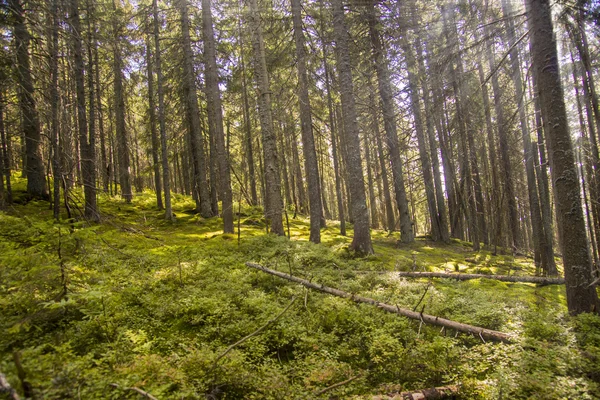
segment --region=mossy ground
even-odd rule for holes
[[[101,195],[102,223],[90,226],[83,222],[56,224],[46,202],[32,202],[14,206],[0,216],[0,369],[15,387],[20,387],[12,354],[19,351],[28,379],[39,398],[119,399],[140,396],[123,388],[137,386],[162,399],[224,398],[231,399],[288,399],[315,398],[315,392],[355,376],[360,377],[321,397],[366,398],[370,395],[449,384],[463,384],[463,398],[495,399],[500,398],[600,398],[600,318],[589,314],[570,319],[566,312],[564,287],[479,280],[463,282],[398,279],[393,270],[444,270],[487,273],[533,274],[531,259],[471,251],[468,243],[437,244],[422,238],[409,245],[398,245],[398,236],[373,231],[375,255],[359,259],[348,251],[349,237],[340,236],[334,220],[322,232],[322,245],[309,244],[307,219],[290,219],[291,240],[266,234],[260,210],[246,207],[240,216],[241,235],[222,235],[220,219],[203,219],[189,211],[195,206],[189,197],[174,195],[175,223],[164,221],[151,192],[136,195],[132,205]],[[368,306],[314,292],[244,266],[249,260],[330,286],[408,308],[418,307],[427,313],[514,334],[519,339],[513,344],[483,343],[480,338],[439,330]],[[285,308],[294,297],[296,302],[280,319],[215,362],[227,347],[259,328]],[[68,296],[61,296],[63,270]],[[15,182],[17,199],[24,183]]]

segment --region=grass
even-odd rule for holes
[[[566,314],[564,287],[501,282],[483,279],[466,282],[400,279],[393,270],[428,270],[530,275],[536,270],[528,258],[471,251],[469,243],[457,241],[445,246],[420,237],[412,244],[398,244],[398,235],[373,230],[374,255],[358,259],[347,250],[351,237],[340,236],[338,223],[331,220],[322,232],[322,245],[308,243],[308,221],[304,218],[290,219],[291,240],[266,234],[260,209],[247,207],[241,214],[241,235],[223,235],[219,218],[205,219],[190,212],[195,206],[189,197],[174,195],[175,223],[166,222],[155,207],[153,192],[137,194],[131,204],[101,194],[102,223],[90,226],[83,222],[54,223],[47,202],[18,203],[0,216],[0,369],[15,387],[21,388],[12,355],[19,351],[28,380],[39,398],[135,398],[136,394],[123,388],[137,386],[162,399],[224,398],[275,399],[313,398],[316,392],[357,375],[361,377],[324,395],[342,398],[367,398],[371,395],[449,384],[463,384],[463,398],[598,398],[600,370],[594,360],[600,359],[600,318],[588,315],[573,319]],[[478,338],[443,331],[363,305],[317,293],[243,266],[249,260],[330,286],[408,308],[418,306],[427,313],[513,334],[518,338],[515,344],[484,343]],[[297,299],[288,312],[262,332],[238,346],[215,364],[227,347],[259,328],[288,305],[293,296]],[[18,195],[25,188],[19,179],[13,184]],[[66,297],[60,295],[63,282],[68,290]]]

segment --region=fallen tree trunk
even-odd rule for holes
[[[386,311],[404,316],[413,319],[419,320],[427,324],[439,326],[461,332],[468,333],[479,336],[483,340],[489,340],[503,342],[507,343],[512,342],[513,338],[509,334],[457,322],[435,316],[417,312],[382,303],[373,299],[353,294],[337,289],[318,284],[313,283],[307,280],[290,275],[285,273],[270,269],[255,263],[247,262],[246,266],[257,269],[270,274],[302,285],[309,288],[340,297],[347,298],[359,303],[371,304]]]
[[[535,276],[498,275],[478,274],[451,273],[433,272],[407,272],[401,271],[396,273],[401,277],[424,278],[441,278],[461,280],[469,280],[482,278],[509,282],[532,283],[536,283],[544,285],[565,284],[564,278],[539,277]]]
[[[457,398],[459,391],[459,386],[444,386],[446,387],[441,387],[426,389],[410,392],[405,392],[381,396],[374,396],[372,400],[419,400],[452,399]]]

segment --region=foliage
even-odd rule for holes
[[[137,386],[159,398],[245,398],[254,399],[313,398],[318,391],[359,374],[359,378],[329,393],[345,398],[367,398],[371,394],[461,383],[465,398],[597,398],[600,388],[600,318],[583,314],[572,320],[566,315],[564,289],[481,280],[466,282],[418,281],[401,279],[392,274],[395,268],[411,269],[415,259],[418,268],[443,270],[459,264],[461,271],[489,268],[491,272],[533,273],[534,267],[527,259],[473,252],[461,243],[439,245],[422,238],[409,245],[397,245],[397,238],[374,231],[375,255],[364,258],[349,257],[345,249],[350,239],[338,235],[333,221],[323,232],[323,245],[306,242],[308,221],[300,217],[289,222],[293,240],[265,234],[259,210],[246,208],[241,216],[241,240],[220,233],[220,221],[182,212],[191,206],[188,198],[175,198],[176,223],[166,223],[151,203],[152,193],[142,193],[129,205],[102,196],[103,223],[90,226],[82,222],[53,223],[46,202],[30,202],[0,214],[0,355],[0,369],[15,387],[20,387],[11,353],[19,351],[27,378],[38,396],[48,399],[71,398],[134,398],[136,394],[123,388]],[[481,339],[439,330],[366,306],[314,292],[246,268],[243,262],[251,260],[331,286],[406,307],[481,326],[512,332],[519,338],[516,344],[481,343]],[[298,300],[280,319],[215,362],[227,347],[258,329],[286,306],[294,295]]]

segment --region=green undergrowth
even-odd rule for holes
[[[260,208],[243,207],[239,219],[242,234],[222,234],[219,218],[204,219],[193,213],[194,204],[189,197],[174,195],[175,223],[164,221],[151,192],[136,195],[132,205],[101,195],[102,223],[90,225],[82,221],[54,223],[47,202],[18,203],[0,215],[0,368],[14,387],[21,388],[13,356],[17,352],[36,398],[133,399],[140,395],[125,388],[138,387],[161,399],[267,399],[368,398],[372,395],[450,384],[461,384],[463,399],[529,398],[544,399],[596,399],[600,390],[600,319],[595,315],[567,316],[564,288],[483,280],[460,282],[436,280],[410,280],[397,277],[393,270],[461,271],[494,274],[533,274],[535,269],[528,258],[472,251],[468,243],[456,241],[444,246],[422,238],[409,245],[398,244],[398,235],[373,231],[375,255],[360,258],[348,250],[350,238],[338,235],[338,224],[332,220],[322,232],[322,245],[308,243],[309,224],[305,218],[290,219],[291,240],[266,234]],[[315,292],[244,266],[248,260],[316,282],[399,306],[515,335],[514,344],[483,342],[480,338],[434,328],[369,306]],[[224,354],[228,347],[256,331],[292,303],[290,309],[260,332]],[[319,395],[319,391],[351,378],[355,380]]]

